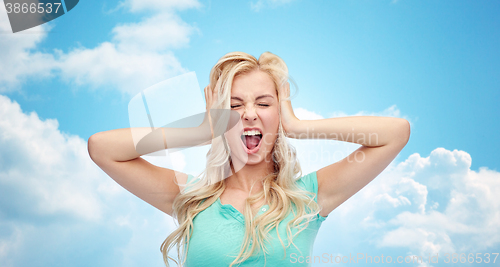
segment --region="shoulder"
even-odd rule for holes
[[[297,182],[298,186],[307,191],[315,194],[314,200],[317,201],[318,185],[316,171],[307,174],[297,179]]]
[[[319,204],[317,199],[318,191],[317,172],[315,171],[310,173],[309,173],[301,177],[297,180],[297,185],[303,189],[314,194],[314,201]],[[319,222],[323,222],[329,216],[322,216],[318,214],[316,216],[319,220]]]

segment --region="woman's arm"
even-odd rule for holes
[[[343,159],[317,171],[318,187],[318,202],[323,208],[319,215],[326,216],[332,211],[365,186],[384,170],[403,148],[409,140],[410,132],[410,126],[407,120],[400,118],[369,116],[359,116],[335,118],[316,120],[300,120],[296,118],[289,100],[283,100],[280,105],[283,126],[288,136],[292,138],[303,139],[325,139],[345,141],[363,145]],[[285,88],[284,94],[288,96],[286,90],[290,90]]]
[[[391,143],[404,141],[405,143],[409,136],[409,124],[407,120],[401,118],[372,116],[351,116],[349,117],[341,117],[317,120],[297,120],[290,128],[290,132],[287,132],[287,136],[291,138],[302,139],[325,139],[343,141],[354,143],[369,147],[380,147]]]
[[[187,180],[187,174],[151,164],[140,156],[168,148],[194,146],[211,141],[210,128],[203,126],[188,128],[160,128],[153,131],[149,128],[125,128],[96,133],[88,139],[88,152],[93,161],[105,172],[120,185],[138,197],[167,214],[172,215],[172,203],[181,190],[178,184],[185,184]],[[143,136],[138,143],[134,145],[134,139],[138,136]],[[173,146],[164,146],[167,142]]]
[[[228,118],[234,119],[234,115],[229,117],[227,112],[218,110],[208,110],[212,103],[210,93],[206,87],[207,115],[200,126],[186,128],[159,128],[153,131],[149,127],[139,128],[125,128],[96,133],[88,139],[88,152],[93,161],[105,172],[120,185],[138,197],[167,214],[172,215],[172,204],[175,198],[180,192],[179,184],[185,184],[187,180],[187,174],[169,169],[156,166],[140,157],[147,154],[166,149],[198,146],[199,145],[210,144],[214,134],[210,123],[215,121],[216,125],[215,129],[225,122],[229,123]],[[231,125],[235,126],[234,120]]]

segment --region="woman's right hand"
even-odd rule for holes
[[[217,138],[236,126],[240,118],[239,113],[233,110],[221,108],[217,106],[218,102],[218,90],[220,87],[220,79],[213,90],[210,85],[206,86],[204,90],[206,103],[206,113],[205,118],[202,124],[202,129],[210,128],[211,135],[212,139]]]
[[[213,89],[208,84],[204,89],[204,91],[206,103],[206,115],[203,124],[210,128],[212,139],[215,137],[213,128],[212,119],[210,112],[210,109],[213,109],[218,100],[218,92],[216,91],[219,86],[219,80],[216,85]]]
[[[209,112],[209,111],[217,101],[217,92],[211,88],[210,85],[207,85],[204,90],[206,103],[206,111]]]

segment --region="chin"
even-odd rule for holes
[[[256,153],[248,154],[244,151],[238,151],[241,153],[232,153],[233,164],[234,164],[236,172],[245,166],[253,166],[261,164],[264,164],[270,161],[271,157],[271,156],[268,152],[267,154],[267,158],[265,151],[260,151]]]
[[[260,163],[265,161],[265,157],[261,155],[256,153],[257,154],[252,154],[248,156],[247,165],[256,165]]]
[[[245,164],[250,165],[256,165],[262,163],[267,163],[272,162],[272,158],[270,152],[263,150],[265,151],[260,151],[256,153],[252,154],[248,154],[247,163]]]

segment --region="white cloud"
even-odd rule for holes
[[[334,218],[324,223],[324,227],[329,233],[320,236],[333,236],[339,233],[333,233],[331,229],[343,229],[355,239],[359,238],[364,240],[368,237],[368,241],[373,249],[402,248],[419,255],[453,253],[472,252],[483,252],[500,244],[500,173],[483,167],[476,171],[471,170],[471,157],[467,152],[455,150],[451,151],[437,147],[427,158],[416,154],[411,155],[405,161],[398,163],[394,162],[371,183],[329,215]],[[359,224],[360,226],[353,230],[350,226]],[[350,247],[347,242],[344,247]]]
[[[299,107],[294,109],[294,112],[297,118],[301,120],[311,120],[324,119],[324,117],[314,112]]]
[[[132,95],[160,81],[186,72],[171,50],[183,47],[188,45],[191,36],[198,31],[196,27],[190,25],[182,20],[175,12],[177,10],[200,7],[199,2],[195,1],[128,1],[122,4],[131,12],[153,11],[153,14],[136,23],[121,24],[114,27],[112,31],[112,40],[103,42],[92,48],[81,47],[72,49],[67,53],[57,50],[52,53],[44,53],[36,51],[36,47],[43,39],[47,37],[47,33],[35,34],[5,34],[0,43],[0,72],[8,74],[0,76],[0,91],[10,91],[18,89],[21,81],[29,77],[51,77],[56,74],[69,83],[94,88],[113,88]],[[6,32],[10,31],[9,20],[0,7],[0,29]],[[48,29],[47,23],[34,30]]]
[[[66,54],[59,53],[58,59],[60,64],[61,77],[65,80],[82,86],[88,85],[94,88],[101,88],[111,86],[129,94],[134,95],[151,85],[166,78],[177,75],[185,71],[173,54],[169,52],[161,54],[148,52],[128,53],[119,50],[115,44],[106,42],[93,49],[76,49]]]
[[[3,239],[0,235],[0,263],[2,263],[2,266],[7,267],[15,266],[14,262],[7,257],[13,254],[20,249],[23,239],[22,241],[23,236],[20,227],[10,227],[9,225],[0,222],[0,228],[5,230],[6,229],[12,229],[9,236]]]
[[[27,77],[33,77],[40,78],[49,77],[52,75],[51,71],[54,67],[55,61],[52,55],[39,52],[33,51],[40,42],[45,38],[50,27],[46,24],[22,32],[17,34],[10,34],[12,32],[3,0],[0,6],[0,74],[0,92],[12,91],[18,89],[22,83],[22,80]]]
[[[401,113],[399,109],[398,109],[396,105],[392,105],[386,109],[381,112],[372,112],[362,111],[355,113],[357,114],[349,115],[341,111],[337,111],[332,113],[329,117],[334,117],[355,116],[379,116],[396,117],[400,117]]]
[[[139,53],[143,51],[165,51],[166,49],[183,47],[187,45],[193,32],[197,31],[197,29],[183,21],[178,16],[173,13],[160,13],[148,18],[147,18],[140,22],[117,25],[112,31],[114,35],[113,40],[121,51],[128,51],[136,53]]]
[[[111,42],[105,42],[94,48],[80,48],[72,50],[68,54],[58,53],[58,57],[62,77],[79,85],[89,85],[93,87],[106,87],[110,86],[126,92],[130,95],[134,95],[145,88],[165,79],[186,72],[170,49],[184,47],[189,43],[190,37],[197,29],[185,22],[176,15],[174,10],[196,7],[200,4],[196,1],[129,1],[125,3],[133,12],[142,11],[150,8],[156,12],[150,17],[146,17],[141,22],[116,25],[112,31],[113,36]]]
[[[42,120],[33,112],[25,115],[17,103],[0,94],[0,250],[0,266],[31,266],[34,259],[41,266],[50,266],[56,258],[61,265],[74,265],[73,259],[83,255],[86,259],[82,266],[108,266],[113,264],[121,266],[136,266],[140,264],[162,266],[162,260],[159,248],[162,242],[175,227],[171,218],[128,192],[109,177],[93,163],[88,154],[86,142],[77,136],[68,135],[59,131],[57,120],[52,119]],[[183,159],[177,159],[180,166]]]
[[[81,138],[65,134],[58,131],[58,121],[51,119],[43,121],[39,119],[36,113],[24,114],[17,103],[11,101],[6,97],[0,95],[0,148],[0,197],[1,213],[9,217],[16,216],[74,216],[80,219],[94,221],[99,219],[102,214],[102,208],[98,197],[95,192],[95,188],[99,181],[98,173],[86,152],[86,144]]]
[[[401,227],[386,234],[380,243],[385,246],[401,246],[411,248],[418,248],[419,255],[435,255],[436,253],[451,252],[456,251],[452,241],[448,235],[443,232],[430,231],[418,227],[416,228],[411,228]]]
[[[379,205],[388,204],[393,207],[395,208],[404,205],[411,205],[411,201],[407,198],[403,196],[399,196],[396,198],[390,196],[389,194],[385,193],[375,197],[374,202],[378,204]]]

